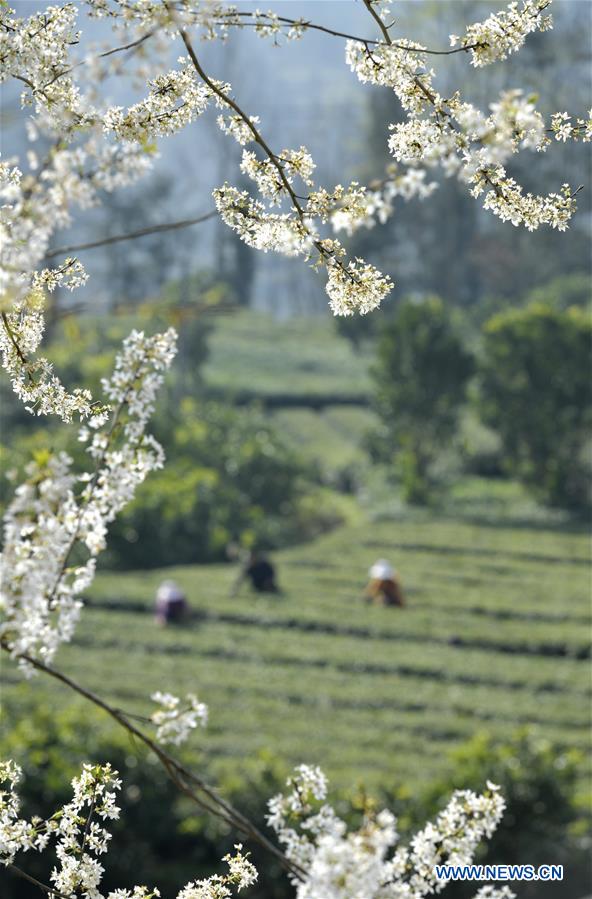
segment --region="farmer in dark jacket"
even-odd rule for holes
[[[276,582],[276,576],[274,567],[270,561],[262,554],[256,551],[251,551],[243,565],[232,590],[232,595],[237,595],[241,586],[245,579],[249,580],[253,590],[259,593],[271,593],[278,594],[281,592]]]

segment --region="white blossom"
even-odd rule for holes
[[[0,349],[3,367],[10,376],[14,392],[25,404],[27,410],[38,415],[57,415],[65,422],[71,421],[74,415],[85,417],[92,415],[94,408],[90,391],[76,387],[70,394],[54,373],[52,364],[45,358],[35,356],[44,332],[44,318],[38,301],[30,299],[28,304],[20,302],[14,304],[12,310],[3,314],[0,323]]]
[[[392,88],[406,111],[415,115],[421,114],[426,107],[426,103],[433,102],[428,98],[438,96],[433,93],[432,82],[435,72],[426,66],[425,46],[405,39],[390,45],[385,44],[370,48],[361,42],[352,40],[347,41],[345,54],[346,62],[361,82]]]
[[[254,140],[254,136],[252,130],[242,117],[237,114],[222,114],[217,117],[217,122],[218,126],[222,132],[230,135],[242,146]],[[259,116],[251,116],[250,121],[253,126],[257,126],[260,121]]]
[[[71,639],[80,613],[81,603],[78,598],[93,580],[97,555],[104,548],[108,525],[129,501],[149,472],[162,466],[164,458],[162,448],[146,430],[158,389],[175,353],[176,333],[172,330],[146,338],[142,332],[131,332],[116,360],[113,376],[103,384],[106,397],[115,407],[113,419],[104,430],[105,415],[90,421],[94,434],[87,449],[94,462],[94,473],[77,475],[72,470],[72,459],[64,453],[42,455],[27,466],[28,480],[18,487],[4,519],[4,547],[0,585],[0,637],[15,658],[24,655],[47,662],[51,660],[60,644]],[[70,557],[75,544],[86,548],[87,560],[72,566]]]
[[[258,875],[255,868],[242,851],[242,843],[234,845],[235,855],[227,854],[223,860],[228,865],[229,873],[224,875],[215,875],[209,878],[189,883],[179,893],[177,899],[227,899],[232,896],[231,887],[236,887],[237,892],[246,887],[255,883]]]
[[[355,313],[366,314],[379,306],[382,300],[392,290],[392,283],[389,277],[385,276],[374,267],[361,259],[355,258],[344,266],[336,262],[329,265],[326,289],[329,299],[329,305],[335,315],[351,315]]]
[[[276,795],[269,802],[268,824],[275,830],[288,858],[305,873],[300,877],[292,876],[297,899],[409,899],[420,899],[441,891],[446,883],[436,878],[435,866],[442,863],[470,864],[481,839],[491,836],[502,816],[504,803],[493,784],[482,796],[466,790],[457,792],[433,823],[429,824],[412,839],[409,848],[399,846],[395,818],[388,810],[366,814],[359,830],[350,831],[326,801],[327,783],[320,769],[301,765],[288,781],[289,793]],[[499,891],[490,887],[483,887],[475,899],[513,899],[506,887]]]
[[[178,60],[182,65],[181,70],[172,70],[149,81],[149,92],[146,98],[124,111],[122,107],[111,107],[104,115],[104,128],[106,132],[114,132],[119,139],[148,144],[157,137],[174,134],[193,121],[205,111],[212,96],[212,91],[208,86],[198,81],[190,61],[182,57]]]
[[[565,112],[556,113],[551,118],[551,129],[554,134],[555,140],[565,142],[569,139],[578,140],[582,140],[582,142],[588,142],[592,141],[592,109],[588,111],[588,119],[577,118],[575,125],[569,113]]]
[[[253,199],[247,191],[240,191],[227,183],[213,192],[216,205],[223,221],[236,232],[245,243],[264,252],[271,250],[289,256],[295,256],[309,253],[312,247],[313,235],[303,222],[288,213],[277,214],[268,212],[262,202]]]

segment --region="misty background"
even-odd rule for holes
[[[386,225],[363,231],[345,243],[391,276],[397,285],[386,305],[406,295],[436,292],[447,302],[473,308],[491,297],[513,298],[569,272],[590,275],[591,181],[587,146],[553,144],[545,154],[524,153],[507,167],[530,190],[543,193],[558,189],[563,182],[585,187],[578,196],[579,209],[568,235],[543,229],[533,234],[498,221],[467,195],[465,187],[433,170],[430,174],[442,187],[426,201],[397,202],[395,214]],[[344,62],[344,40],[310,30],[298,41],[262,39],[248,30],[232,30],[228,41],[197,45],[211,76],[231,82],[235,98],[247,113],[260,116],[262,130],[271,147],[307,146],[316,162],[316,184],[328,187],[354,179],[364,183],[382,177],[388,160],[388,124],[402,118],[397,99],[390,90],[360,84]],[[195,272],[207,270],[232,286],[235,302],[283,317],[305,314],[327,314],[324,280],[298,261],[250,250],[217,218],[201,225],[78,253],[92,278],[84,290],[77,293],[76,302],[99,312],[158,294],[164,284],[175,279],[191,293],[190,281]],[[212,110],[177,135],[161,140],[153,172],[134,186],[104,197],[103,206],[76,216],[76,227],[55,236],[54,249],[201,215],[212,210],[211,190],[226,181],[241,187],[250,186],[239,170],[241,147],[218,130]],[[554,31],[530,36],[523,50],[502,64],[476,71],[464,55],[436,58],[439,90],[445,94],[459,88],[467,98],[485,109],[501,90],[517,87],[538,95],[543,114],[564,110],[583,117],[590,104],[592,69],[590,65],[592,4],[575,0],[561,0],[553,4]],[[451,2],[407,2],[394,5],[395,35],[416,39],[433,48],[447,48],[449,34],[461,31],[463,24],[486,16],[495,3]],[[361,3],[326,0],[319,2],[284,2],[276,5],[283,15],[305,19],[362,37],[373,37],[373,25]],[[26,153],[17,88],[3,85],[2,154]],[[84,20],[82,55],[91,43],[107,47],[118,45],[108,22]],[[122,79],[111,79],[106,90],[108,100],[125,106],[137,101],[145,91],[140,83],[131,87]],[[27,14],[42,7],[39,2],[16,2],[17,14]],[[170,45],[171,68],[183,48],[178,40]]]

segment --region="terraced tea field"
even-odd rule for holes
[[[270,750],[288,765],[301,761],[322,763],[333,782],[342,786],[363,780],[368,786],[418,782],[443,771],[449,750],[481,729],[508,737],[524,724],[562,746],[586,748],[590,730],[590,582],[587,537],[548,528],[500,527],[433,518],[415,522],[389,521],[341,529],[313,543],[276,554],[284,597],[254,597],[245,586],[237,599],[228,595],[236,572],[229,566],[186,567],[146,573],[101,574],[95,582],[74,643],[61,651],[57,666],[124,708],[140,712],[148,710],[147,695],[164,685],[172,692],[196,691],[210,706],[210,725],[196,738],[211,769],[231,765],[239,773],[259,750]],[[368,566],[378,557],[390,558],[400,569],[409,605],[403,610],[368,607],[360,599]],[[193,616],[188,626],[158,629],[150,613],[156,585],[166,576],[175,578],[189,595]],[[67,701],[67,692],[46,685],[41,688],[48,701]]]
[[[233,395],[247,393],[250,397],[262,400],[282,396],[285,401],[299,396],[306,405],[312,405],[318,397],[366,401],[372,389],[368,369],[372,356],[367,352],[356,355],[346,339],[338,335],[330,317],[302,317],[279,322],[268,315],[247,310],[243,310],[217,322],[209,341],[209,356],[204,369],[204,377],[210,389]]]

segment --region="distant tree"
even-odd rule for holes
[[[526,298],[526,304],[539,303],[550,306],[555,309],[565,310],[574,306],[578,306],[589,309],[592,305],[592,283],[588,274],[584,271],[579,271],[554,279],[542,286],[530,291]]]
[[[592,323],[584,310],[574,307],[562,312],[541,304],[532,304],[526,308],[494,316],[485,326],[480,384],[483,415],[486,422],[500,433],[503,443],[503,456],[506,469],[532,488],[535,493],[551,504],[573,507],[590,505],[590,460],[586,458],[592,423],[592,384],[590,378]]]
[[[112,310],[136,304],[159,294],[166,283],[195,270],[192,230],[180,229],[146,236],[137,241],[127,241],[110,244],[103,249],[101,264],[104,274],[103,282],[108,292]],[[174,180],[169,176],[160,174],[150,181],[130,188],[128,193],[110,193],[106,195],[102,211],[105,232],[108,237],[135,232],[166,221],[175,217],[165,211],[175,188]]]
[[[224,560],[227,543],[234,541],[250,546],[274,547],[303,537],[312,525],[312,514],[303,512],[298,502],[310,488],[306,466],[284,443],[263,414],[255,408],[236,409],[211,402],[198,403],[186,395],[166,418],[168,434],[164,440],[169,460],[166,469],[156,474],[114,525],[109,547],[104,558],[106,564],[121,568],[150,567],[171,564]]]
[[[433,476],[433,462],[455,433],[459,411],[465,397],[465,387],[473,369],[472,357],[464,347],[441,300],[431,298],[420,302],[407,301],[400,306],[395,317],[384,329],[378,345],[378,359],[373,371],[376,388],[376,406],[383,425],[383,431],[374,442],[375,454],[385,461],[395,461],[401,474],[405,496],[409,501],[422,503],[427,500]]]

